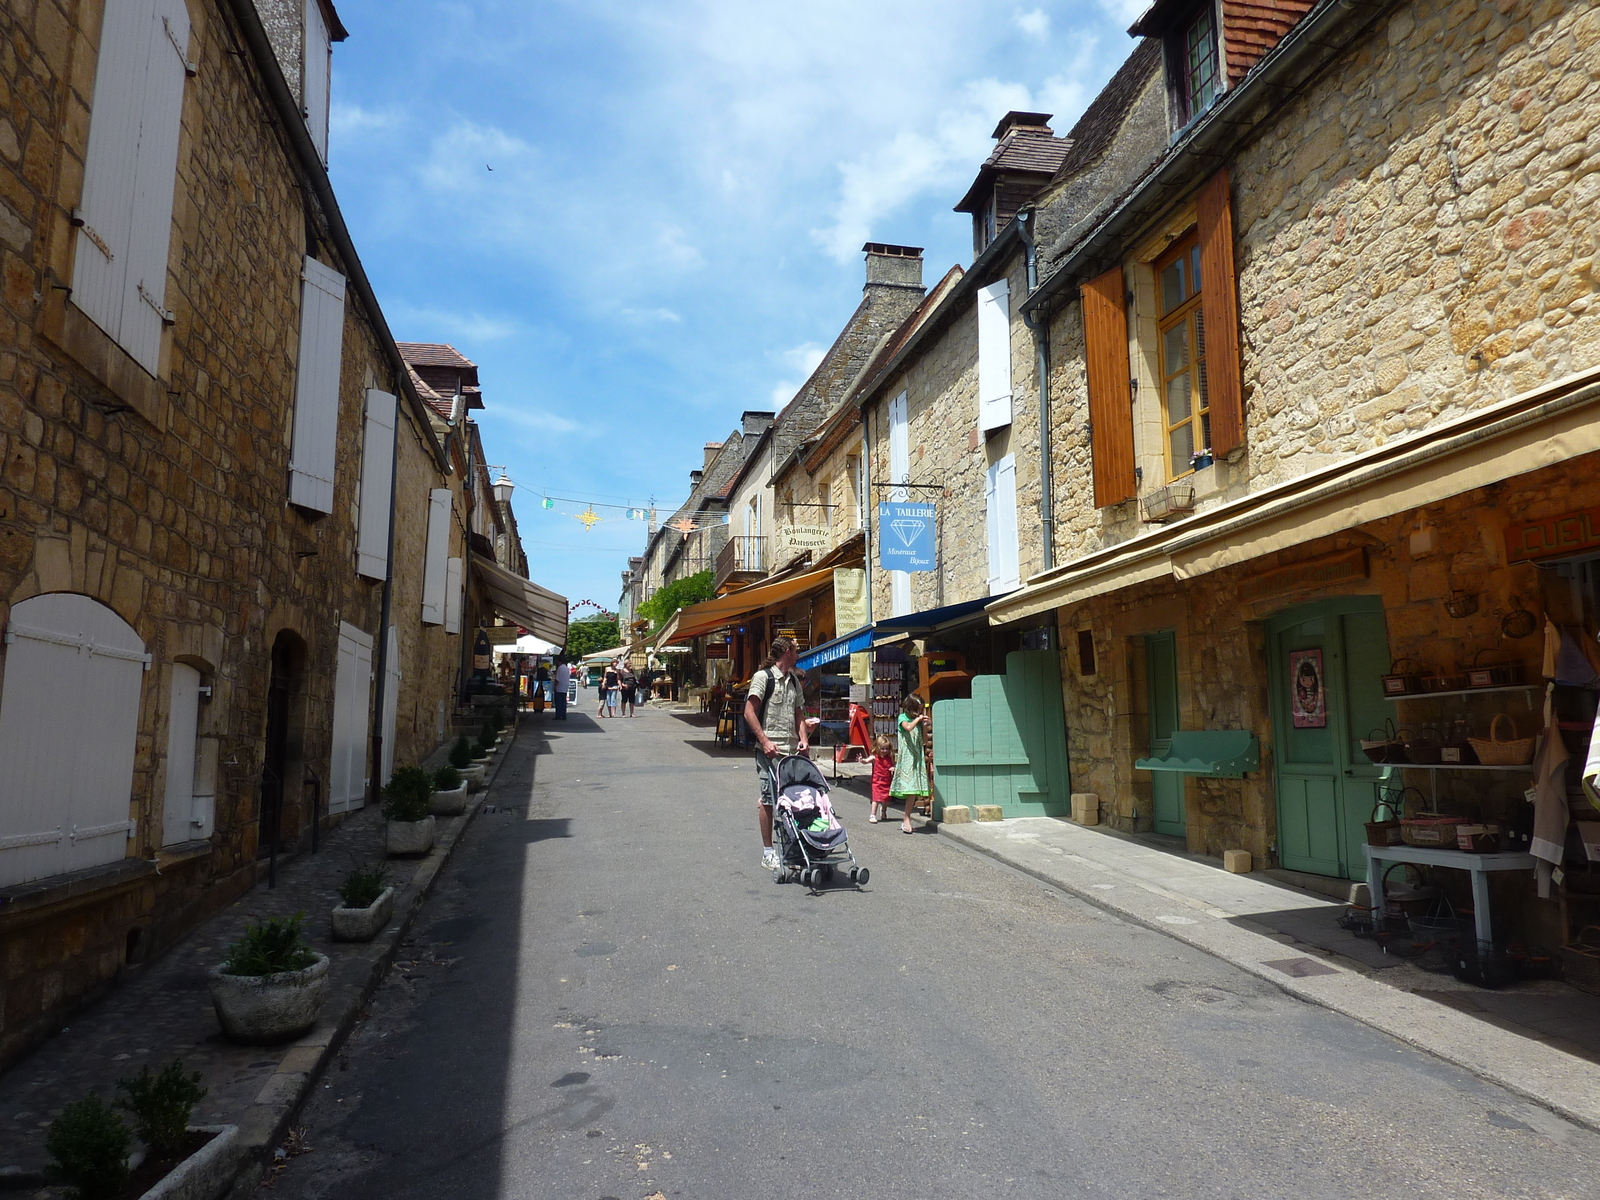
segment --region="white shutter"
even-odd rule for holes
[[[357,534],[357,572],[364,577],[379,580],[386,578],[388,565],[388,543],[393,475],[396,417],[396,396],[379,390],[369,389],[366,394],[366,408]]]
[[[201,675],[194,667],[176,662],[172,667],[168,714],[162,845],[172,845],[190,840],[197,836],[192,825],[194,804],[200,687]]]
[[[190,24],[183,0],[109,0],[105,7],[98,56],[73,271],[72,301],[150,373],[157,374],[165,312],[165,292]]]
[[[156,0],[150,31],[149,64],[145,82],[130,227],[129,247],[119,342],[151,375],[157,374],[166,315],[165,295],[189,35],[189,18],[183,0]]]
[[[422,595],[422,623],[432,625],[443,624],[446,605],[446,582],[452,496],[451,488],[439,488],[430,490],[427,542]]]
[[[6,659],[0,694],[0,886],[20,883],[123,859],[134,824],[129,817],[143,673],[150,660],[137,633],[110,609],[83,595],[51,592],[14,605],[5,631]],[[59,734],[63,714],[68,714],[93,753],[63,754]]]
[[[1009,425],[1012,420],[1011,348],[1008,281],[1003,279],[978,290],[977,312],[978,330],[980,427],[984,432]]]
[[[206,736],[198,739],[196,757],[194,791],[191,809],[191,839],[211,838],[214,828],[216,782],[219,744],[216,736]]]
[[[291,463],[290,502],[319,513],[332,513],[336,455],[344,312],[345,277],[308,255],[304,260],[300,339]]]
[[[308,129],[324,166],[328,163],[328,147],[331,59],[331,39],[318,0],[304,0],[305,22],[303,49],[302,100]]]
[[[444,627],[447,634],[459,634],[461,630],[462,609],[463,559],[459,557],[450,557],[447,562]]]
[[[385,669],[385,693],[382,726],[383,745],[381,782],[386,785],[393,775],[398,709],[398,698],[402,676],[396,627],[392,624],[388,630],[388,642]]]
[[[341,622],[338,642],[331,742],[332,746],[329,777],[329,813],[339,813],[363,806],[366,787],[366,771],[372,671],[372,637],[354,626]]]
[[[1015,472],[1015,455],[1007,455],[989,468],[986,478],[986,538],[988,550],[988,583],[991,596],[1020,587]]]
[[[901,484],[909,481],[909,431],[907,393],[903,392],[891,400],[889,407],[890,433],[889,444],[890,484]],[[909,572],[891,570],[890,575],[892,616],[901,616],[911,613],[911,589]],[[905,503],[909,497],[908,488],[892,487],[887,495],[890,502]]]

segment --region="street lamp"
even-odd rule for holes
[[[508,505],[515,486],[507,476],[503,475],[491,486],[497,502],[503,506]]]

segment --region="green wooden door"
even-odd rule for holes
[[[1275,734],[1280,858],[1285,868],[1344,878],[1364,877],[1364,824],[1372,807],[1379,770],[1360,753],[1359,740],[1387,716],[1379,678],[1389,665],[1386,629],[1380,601],[1375,597],[1353,597],[1315,603],[1281,614],[1270,623],[1270,677]]]
[[[1180,728],[1175,631],[1145,635],[1145,647],[1149,693],[1150,757],[1165,757],[1170,751],[1172,733]],[[1185,776],[1175,772],[1157,771],[1152,773],[1154,830],[1159,833],[1183,837],[1187,833],[1184,802]]]

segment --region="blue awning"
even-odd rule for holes
[[[869,649],[874,643],[889,637],[934,631],[954,623],[983,615],[985,607],[998,597],[987,596],[975,600],[885,619],[863,627],[814,648],[797,658],[797,669],[807,671]]]

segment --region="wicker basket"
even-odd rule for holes
[[[1370,761],[1376,764],[1386,764],[1403,763],[1407,761],[1404,743],[1394,726],[1392,720],[1386,720],[1384,728],[1371,730],[1365,739],[1360,740],[1361,748]]]
[[[1420,691],[1421,677],[1416,660],[1409,658],[1401,658],[1393,661],[1391,665],[1391,673],[1379,676],[1386,696],[1403,695]]]
[[[1404,742],[1406,753],[1411,762],[1424,765],[1437,765],[1442,761],[1443,739],[1435,730],[1424,728]]]
[[[1532,763],[1536,738],[1517,738],[1515,724],[1510,717],[1502,713],[1495,716],[1491,725],[1490,738],[1469,738],[1469,743],[1482,765],[1489,766],[1518,766]],[[1508,738],[1500,736],[1500,727],[1502,720],[1510,725],[1512,736]]]
[[[1476,823],[1462,817],[1431,813],[1401,819],[1402,842],[1412,846],[1457,849],[1457,827]]]
[[[1383,799],[1375,806],[1370,819],[1365,825],[1367,843],[1374,846],[1385,847],[1401,844],[1401,824],[1398,815],[1394,815],[1387,819],[1380,819],[1380,812],[1387,808],[1392,814],[1396,814],[1400,811],[1398,801]]]
[[[1600,994],[1600,926],[1588,926],[1581,930],[1574,944],[1561,947],[1559,952],[1563,965],[1563,978],[1568,984],[1593,994]]]

